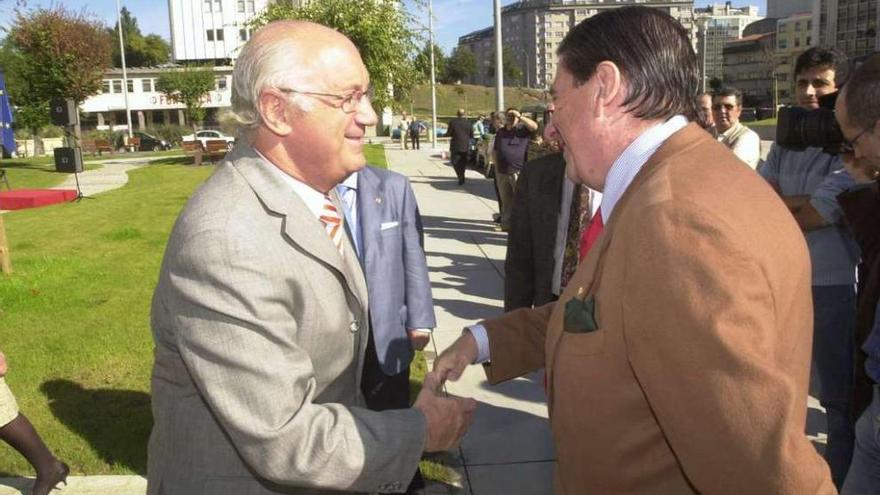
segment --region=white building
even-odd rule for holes
[[[174,69],[170,68],[134,68],[127,71],[127,86],[128,100],[133,128],[142,130],[156,125],[169,124],[189,125],[184,118],[185,105],[171,101],[162,93],[156,89],[156,83],[161,74]],[[127,128],[127,120],[125,114],[125,99],[121,69],[111,69],[105,73],[102,92],[85,100],[80,108],[84,128],[123,130]],[[228,66],[213,67],[215,75],[215,89],[206,96],[203,102],[204,108],[208,109],[205,121],[205,126],[212,127],[217,125],[221,109],[230,107],[232,67]]]
[[[239,48],[249,39],[251,34],[248,21],[267,7],[269,0],[168,0],[172,51],[172,59],[176,62],[213,61],[237,58]]]
[[[742,37],[746,26],[764,18],[758,15],[758,6],[733,7],[729,1],[722,5],[714,5],[703,8],[695,8],[694,12],[697,35],[697,54],[702,80],[702,89],[706,90],[709,86],[709,81],[713,78],[723,79],[723,53],[724,45],[728,42]]]

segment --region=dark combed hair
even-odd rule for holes
[[[669,15],[654,8],[635,6],[608,10],[587,19],[572,29],[564,39],[557,52],[563,67],[571,73],[577,85],[585,84],[593,75],[599,63],[610,60],[618,67],[629,86],[629,92],[623,104],[633,116],[643,119],[666,119],[681,113],[691,120],[697,117],[696,104],[699,82],[696,58],[685,29]]]
[[[812,47],[797,57],[795,67],[795,76],[799,75],[804,71],[820,67],[831,69],[836,71],[839,65],[842,61],[839,53],[832,49],[820,47]]]
[[[721,88],[715,93],[714,92],[714,97],[725,97],[734,96],[736,100],[738,106],[742,106],[742,92],[738,89],[734,87],[730,86],[726,86]]]
[[[855,70],[847,82],[844,89],[845,95],[846,112],[849,120],[855,126],[865,128],[875,125],[880,118],[880,54],[874,54]]]

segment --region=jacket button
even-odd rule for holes
[[[358,320],[353,320],[350,324],[349,328],[351,333],[357,333],[359,330],[359,324]]]

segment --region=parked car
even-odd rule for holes
[[[139,143],[137,151],[161,151],[171,149],[171,144],[166,141],[146,133],[138,131],[133,132],[133,137],[138,139]]]
[[[446,137],[448,130],[448,125],[442,122],[438,122],[438,130],[437,137]],[[392,139],[400,139],[400,129],[395,128],[391,130],[391,135]],[[430,130],[431,126],[431,122],[422,120],[419,121],[426,126],[425,127]],[[408,131],[407,136],[408,138]]]
[[[744,122],[751,122],[757,120],[757,113],[755,108],[749,107],[744,107],[742,110],[739,121]]]
[[[216,130],[199,130],[194,135],[190,134],[182,137],[182,141],[187,142],[199,140],[203,148],[207,147],[207,141],[218,140],[226,141],[227,147],[231,150],[234,145],[236,139],[232,136],[228,136]]]

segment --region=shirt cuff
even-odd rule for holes
[[[431,334],[434,330],[430,328],[407,328],[407,332],[416,332],[420,333]]]
[[[473,364],[482,364],[490,360],[489,349],[489,344],[487,331],[483,325],[479,324],[476,324],[471,326],[466,327],[465,331],[470,331],[472,335],[476,340],[478,351],[477,357]]]

